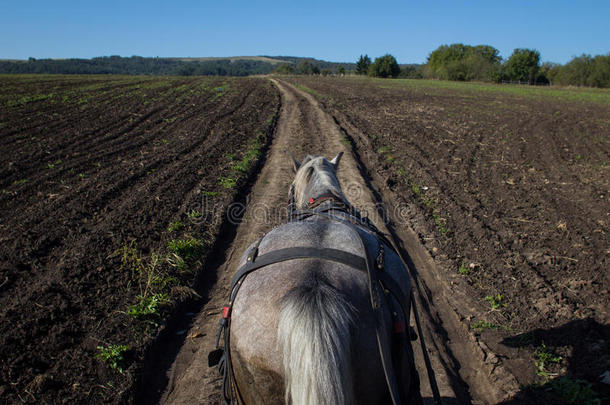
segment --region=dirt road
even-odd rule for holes
[[[306,154],[320,154],[330,158],[341,151],[345,152],[339,170],[339,178],[348,199],[361,211],[366,211],[380,229],[391,235],[414,270],[416,278],[415,289],[421,313],[425,337],[444,403],[498,403],[518,388],[517,384],[477,342],[462,323],[453,308],[460,302],[467,306],[467,297],[462,297],[443,282],[434,263],[407,224],[400,220],[400,210],[393,205],[394,197],[375,177],[373,168],[366,168],[357,148],[358,129],[340,127],[332,116],[324,112],[314,97],[282,81],[272,80],[282,94],[282,108],[275,136],[264,165],[248,198],[243,217],[229,246],[218,260],[218,268],[205,270],[215,272],[216,282],[208,291],[205,304],[199,313],[194,315],[190,330],[181,332],[187,336],[171,367],[167,372],[167,386],[160,398],[162,404],[208,404],[221,403],[220,380],[217,370],[208,368],[207,353],[214,348],[219,313],[226,300],[231,277],[243,252],[250,243],[285,220],[285,207],[288,189],[293,176],[287,151],[301,160]],[[430,402],[431,394],[418,342],[414,348],[424,396]]]

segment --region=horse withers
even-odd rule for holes
[[[331,160],[318,156],[308,156],[300,163],[293,159],[295,178],[290,189],[290,221],[272,230],[250,246],[244,254],[232,284],[230,304],[224,309],[221,323],[225,336],[224,358],[221,365],[225,375],[223,391],[227,402],[251,404],[395,404],[420,403],[419,382],[414,366],[409,336],[410,284],[407,270],[389,243],[368,219],[362,217],[345,198],[336,175],[341,153]]]

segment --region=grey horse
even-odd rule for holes
[[[409,324],[409,303],[400,315],[395,298],[389,298],[390,304],[381,306],[376,313],[371,304],[370,281],[366,271],[321,257],[302,257],[270,264],[250,273],[240,281],[239,291],[232,302],[229,336],[230,364],[234,378],[233,387],[240,402],[251,404],[287,403],[296,405],[325,404],[382,404],[393,403],[380,350],[380,344],[395,348],[396,338],[393,329],[396,325],[396,316],[405,325]],[[272,230],[248,249],[242,258],[240,266],[247,265],[253,251],[260,257],[280,249],[295,248],[335,249],[366,260],[369,247],[372,252],[381,252],[384,271],[407,296],[410,290],[409,276],[397,254],[379,240],[379,233],[372,227],[354,220],[354,211],[342,192],[336,173],[342,153],[331,160],[318,156],[308,156],[300,163],[293,159],[295,175],[290,194],[296,212],[309,212],[314,202],[317,210],[328,206],[323,215],[304,215],[301,220],[289,222]],[[397,389],[402,391],[402,403],[419,403],[419,389],[417,375],[413,367],[411,346],[409,342],[406,355],[398,366],[402,371]]]

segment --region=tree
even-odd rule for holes
[[[285,63],[280,63],[277,67],[272,73],[281,74],[294,74],[295,70],[293,66]]]
[[[337,68],[337,74],[342,75],[346,74],[345,73],[345,69],[343,65],[339,65]]]
[[[400,68],[395,58],[389,54],[384,55],[384,56],[376,58],[373,64],[369,68],[369,74],[370,76],[386,78],[389,77],[397,77],[400,73]]]
[[[401,68],[400,77],[403,78],[418,79],[422,79],[423,77],[423,69],[426,65],[408,64],[410,65],[405,65]]]
[[[500,64],[501,58],[498,50],[488,45],[482,45],[472,46],[459,43],[448,45],[441,45],[429,55],[427,63],[427,68],[429,76],[436,78],[448,80],[475,80],[488,81],[493,80],[500,68]]]
[[[360,58],[356,64],[356,73],[360,75],[364,75],[368,74],[370,65],[371,65],[371,60],[368,55],[360,55]]]
[[[505,65],[506,73],[511,80],[524,81],[528,82],[530,84],[534,84],[536,80],[540,66],[540,54],[537,50],[527,49],[515,49]]]

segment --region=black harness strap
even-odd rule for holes
[[[355,269],[364,271],[366,268],[366,263],[365,259],[354,254],[336,249],[328,248],[302,247],[292,247],[272,251],[264,254],[257,257],[255,261],[249,261],[239,269],[232,279],[231,288],[231,297],[230,302],[232,303],[236,295],[241,283],[245,276],[253,271],[271,264],[277,263],[289,260],[302,259],[321,259],[335,262],[347,265]]]

